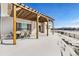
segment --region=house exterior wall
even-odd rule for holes
[[[12,20],[11,21],[8,14],[8,4],[7,3],[1,3],[1,20],[0,21],[1,22],[1,26],[0,27],[1,27],[0,32],[1,34],[4,34],[6,32],[10,31],[11,29],[9,29],[9,27],[12,27],[11,23],[12,24]],[[9,26],[8,24],[10,24]],[[8,20],[7,20],[8,19]],[[7,29],[8,28],[8,29]]]
[[[1,17],[4,17],[9,16],[8,13],[8,3],[1,3]]]
[[[13,17],[10,17],[9,12],[10,12],[9,7],[10,9],[10,5],[7,4],[9,3],[1,3],[1,18],[0,23],[1,21],[0,25],[1,23],[0,29],[1,27],[0,32],[2,35],[7,34],[11,32],[13,32]],[[26,20],[19,18],[15,19],[18,20],[15,22],[19,23],[23,23],[32,24],[32,31],[35,27],[35,22],[29,21],[30,20]]]
[[[10,17],[1,17],[1,29],[0,33],[3,35],[8,33],[12,31],[13,30],[12,26],[13,27],[12,23],[13,25],[12,18]]]

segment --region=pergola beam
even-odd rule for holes
[[[29,11],[35,13],[35,14],[39,14],[41,16],[45,18],[49,18],[48,17],[41,14],[33,11],[27,8],[17,4],[15,4],[13,5],[19,6],[19,7]]]
[[[22,8],[16,8],[16,11],[20,10]]]

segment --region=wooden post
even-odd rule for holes
[[[47,22],[47,37],[48,35],[48,20]]]
[[[39,18],[41,16],[37,15],[36,24],[36,37],[38,40],[38,35],[39,33],[38,34],[39,28],[39,24],[38,26]]]
[[[13,16],[13,44],[16,45],[16,6],[14,4],[13,7],[14,10],[13,13],[14,11]]]

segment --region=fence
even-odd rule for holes
[[[63,35],[65,35],[69,37],[76,38],[74,39],[79,39],[79,35],[75,34],[62,31],[56,31],[58,30],[54,31]]]

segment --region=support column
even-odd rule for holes
[[[16,7],[17,6],[13,5],[13,10],[14,8],[13,13],[13,44],[16,45]]]
[[[53,32],[52,34],[54,34],[54,26],[54,21],[52,22],[53,24],[53,28],[52,32]]]
[[[38,40],[38,35],[39,33],[38,34],[39,28],[39,24],[38,26],[39,18],[41,16],[37,15],[36,24],[36,37]]]
[[[44,33],[44,22],[41,23],[42,29],[42,33]]]
[[[48,20],[47,22],[47,37],[48,35]]]

